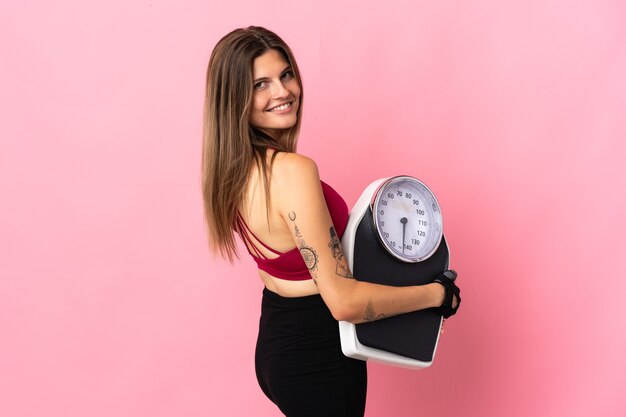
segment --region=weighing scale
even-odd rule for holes
[[[443,221],[440,206],[432,191],[422,182],[416,178],[403,175],[375,180],[366,188],[350,213],[346,229],[342,237],[342,247],[353,275],[360,281],[396,286],[422,285],[432,283],[434,279],[448,269],[449,259],[449,250],[443,234]],[[371,360],[391,365],[414,369],[429,367],[434,359],[443,319],[434,309],[426,309],[366,323],[356,324],[339,321],[342,351],[346,356],[363,360]]]

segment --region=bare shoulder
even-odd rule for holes
[[[279,181],[283,181],[304,176],[319,175],[316,163],[309,157],[295,153],[279,152],[275,159],[272,175],[274,177]]]
[[[322,193],[318,168],[314,160],[308,157],[294,153],[279,153],[276,158],[272,170],[272,188],[274,192],[272,196],[278,202],[280,211],[284,213],[290,209],[296,201],[301,200],[309,201],[318,197]]]

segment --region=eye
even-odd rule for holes
[[[256,83],[254,86],[255,89],[262,89],[266,86],[267,82],[266,81],[263,81]]]
[[[281,78],[284,80],[288,80],[294,78],[294,75],[292,71],[291,70],[289,71],[284,72]]]

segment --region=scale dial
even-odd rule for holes
[[[397,176],[389,179],[381,185],[375,195],[372,205],[373,219],[380,239],[383,245],[391,255],[405,262],[419,262],[429,258],[436,250],[441,242],[443,226],[441,210],[437,200],[429,188],[416,178],[408,176]]]

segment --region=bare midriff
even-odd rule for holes
[[[290,281],[274,277],[262,270],[258,270],[261,279],[267,289],[284,297],[299,297],[311,295],[320,293],[313,280],[294,281]]]

